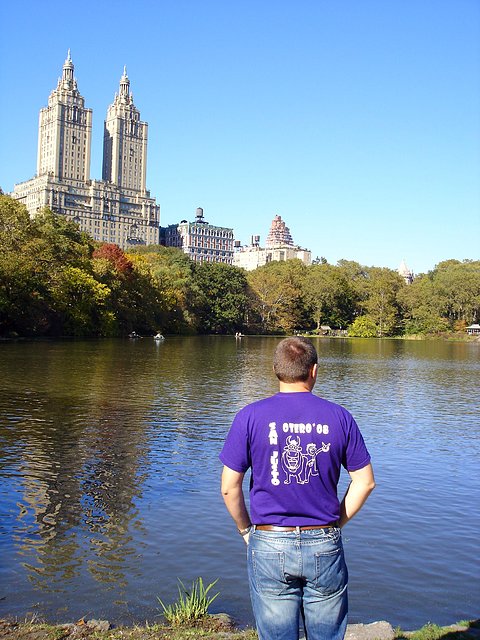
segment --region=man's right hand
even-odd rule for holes
[[[361,508],[374,488],[375,484],[372,465],[369,464],[361,469],[349,472],[351,482],[348,488],[341,504],[339,526],[342,528]]]

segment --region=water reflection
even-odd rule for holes
[[[252,622],[245,577],[244,551],[224,510],[218,489],[220,465],[217,456],[234,413],[244,404],[277,391],[271,365],[276,338],[171,338],[159,344],[152,340],[120,341],[38,342],[0,345],[0,496],[3,514],[0,523],[0,612],[21,615],[34,608],[51,619],[72,619],[86,615],[127,622],[156,618],[156,595],[169,602],[175,596],[177,576],[186,582],[200,575],[208,582],[220,577],[218,610],[227,610],[244,622]],[[440,623],[471,616],[478,593],[468,587],[479,522],[471,501],[479,487],[476,460],[479,450],[476,383],[479,371],[478,345],[420,342],[318,339],[319,373],[316,392],[348,406],[362,427],[374,459],[379,486],[361,517],[352,523],[345,540],[352,578],[352,619],[360,622],[384,617],[394,624],[419,626],[431,618]],[[452,547],[444,527],[454,529],[462,522],[462,539]],[[440,581],[437,586],[425,590],[425,582]],[[460,603],[453,614],[451,601]],[[442,579],[448,573],[448,590]]]
[[[145,476],[144,462],[148,445],[145,430],[136,428],[142,413],[137,385],[141,385],[142,402],[152,396],[152,386],[139,376],[132,375],[128,359],[119,359],[111,344],[105,349],[94,349],[79,344],[51,345],[34,345],[32,361],[35,365],[31,374],[22,366],[19,371],[21,378],[10,375],[9,384],[1,403],[9,407],[6,427],[5,476],[18,479],[16,506],[18,513],[13,539],[29,580],[35,589],[45,592],[61,590],[64,584],[76,579],[86,568],[95,581],[122,587],[126,585],[125,558],[136,554],[130,531],[131,525],[142,528],[135,501],[140,495]],[[112,386],[121,391],[121,397],[112,396]],[[9,428],[10,421],[16,428]]]

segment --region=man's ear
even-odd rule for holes
[[[316,364],[315,363],[312,367],[311,371],[311,375],[314,380],[316,380],[318,371],[318,365]]]

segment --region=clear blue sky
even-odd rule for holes
[[[290,228],[294,241],[334,264],[343,258],[369,265],[397,268],[403,258],[416,273],[430,271],[441,259],[480,259],[480,0],[178,0],[97,2],[20,2],[6,2],[2,10],[0,85],[0,184],[6,192],[36,173],[38,112],[55,86],[70,47],[80,91],[93,113],[91,178],[101,178],[103,122],[126,64],[136,105],[149,125],[148,187],[161,206],[161,225],[194,218],[195,207],[202,206],[210,223],[234,228],[236,238],[247,244],[252,234],[260,234],[263,243],[274,215],[279,213]]]

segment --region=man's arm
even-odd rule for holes
[[[244,474],[233,470],[224,465],[221,482],[221,491],[225,504],[239,531],[246,529],[251,525],[250,517],[246,508],[242,485]],[[245,542],[248,543],[248,533],[244,538]]]
[[[368,497],[375,487],[375,483],[372,465],[368,465],[358,470],[349,472],[351,480],[341,504],[339,526],[342,527],[358,512],[366,501]]]

